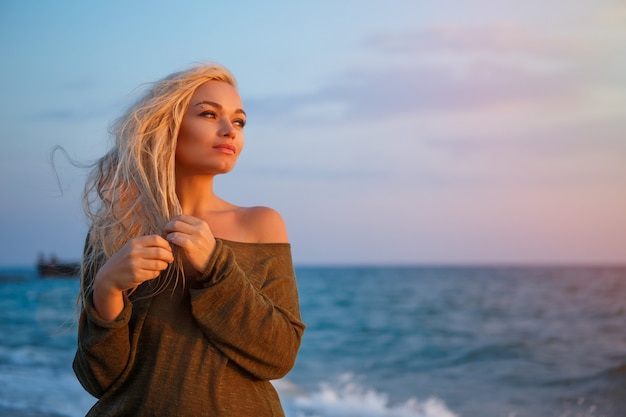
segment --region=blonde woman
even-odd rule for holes
[[[233,76],[220,65],[205,65],[174,74],[154,84],[149,92],[114,125],[115,146],[98,162],[87,183],[85,195],[86,211],[91,223],[83,265],[78,345],[73,366],[82,387],[98,399],[88,416],[283,416],[282,406],[270,380],[281,378],[293,367],[305,327],[300,318],[297,290],[285,224],[278,212],[266,207],[239,207],[218,197],[213,190],[214,177],[232,170],[243,147],[246,116]]]

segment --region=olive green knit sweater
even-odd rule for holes
[[[126,297],[124,311],[113,321],[105,321],[99,317],[89,296],[80,317],[77,349],[73,365],[75,373],[85,389],[98,399],[88,416],[227,416],[246,417],[282,416],[283,412],[278,396],[269,380],[281,378],[293,367],[305,325],[301,322],[296,285],[289,243],[242,243],[218,239],[216,248],[206,272],[200,277],[149,298],[141,298],[141,286],[130,298]]]

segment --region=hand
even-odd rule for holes
[[[110,290],[124,291],[136,287],[146,281],[156,278],[174,259],[170,245],[166,240],[157,235],[149,235],[131,239],[105,263],[96,276],[95,281]]]
[[[139,286],[143,282],[156,278],[174,259],[170,245],[166,240],[157,235],[149,235],[131,239],[102,266],[95,276],[93,298],[94,306],[102,318],[109,320],[115,319],[123,309],[124,305],[123,296],[123,291]]]
[[[203,273],[205,270],[216,245],[214,236],[210,228],[206,222],[193,216],[183,214],[174,218],[165,226],[164,230],[167,241],[183,250],[187,260],[198,272]]]

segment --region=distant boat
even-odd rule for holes
[[[48,261],[40,254],[37,265],[37,269],[40,276],[45,277],[66,277],[77,276],[79,275],[81,266],[79,262],[59,262],[54,255]]]

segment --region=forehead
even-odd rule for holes
[[[192,96],[190,105],[193,106],[198,103],[204,101],[216,102],[225,108],[242,108],[242,101],[236,88],[228,83],[221,81],[208,81],[198,87]]]

